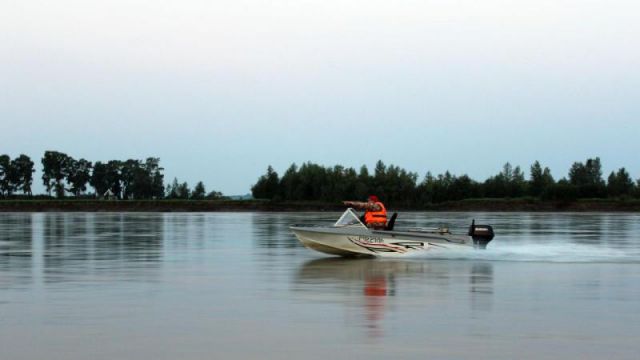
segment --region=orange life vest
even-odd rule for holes
[[[366,225],[371,224],[386,224],[387,215],[386,210],[386,209],[382,203],[383,202],[376,202],[377,203],[374,203],[380,207],[380,211],[366,211],[365,214],[365,223]]]

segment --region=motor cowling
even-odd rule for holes
[[[476,225],[474,219],[469,228],[468,235],[472,237],[473,241],[474,247],[481,249],[486,249],[487,244],[493,239],[495,235],[492,226],[488,225]]]

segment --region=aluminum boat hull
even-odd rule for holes
[[[291,229],[300,242],[306,247],[327,254],[342,256],[363,256],[367,257],[378,256],[400,256],[417,252],[455,250],[460,251],[473,250],[476,246],[471,236],[461,235],[455,235],[447,232],[435,230],[431,231],[402,231],[374,230],[362,227],[344,227],[292,226]]]

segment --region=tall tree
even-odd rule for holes
[[[178,183],[177,178],[174,178],[173,182],[170,183],[166,185],[164,197],[168,199],[172,199],[177,197],[176,192],[176,188],[178,187]]]
[[[191,193],[188,186],[187,182],[180,183],[176,177],[171,184],[167,185],[166,192],[166,197],[172,199],[188,199]]]
[[[631,195],[634,190],[634,183],[631,177],[624,167],[615,172],[612,171],[608,178],[607,189],[608,195],[613,197]]]
[[[590,184],[599,185],[604,185],[604,181],[602,176],[601,162],[599,156],[594,159],[588,159],[586,162],[585,167],[588,177]]]
[[[205,198],[209,200],[214,200],[223,198],[223,196],[222,192],[216,191],[215,190],[208,193]]]
[[[293,200],[299,200],[300,196],[299,191],[299,180],[298,167],[294,162],[286,171],[280,180],[279,186],[281,194],[280,194],[284,199]]]
[[[511,181],[510,180],[508,195],[511,197],[520,197],[526,194],[526,188],[527,184],[526,183],[524,174],[521,169],[520,166],[516,166],[513,170]]]
[[[145,172],[149,180],[149,185],[144,193],[145,197],[150,198],[162,198],[164,195],[164,176],[162,172],[165,169],[160,166],[160,158],[154,157],[150,157],[145,160],[144,167]]]
[[[200,200],[205,198],[206,192],[205,187],[202,181],[199,181],[195,186],[191,194],[191,199],[193,199]]]
[[[548,167],[542,168],[541,164],[537,161],[535,161],[531,168],[529,192],[532,196],[540,197],[547,190],[552,186],[555,182]]]
[[[358,174],[354,168],[350,167],[343,170],[341,182],[342,185],[340,191],[342,191],[336,195],[338,195],[337,200],[350,199],[356,199],[355,195],[356,193],[358,178]]]
[[[70,187],[68,190],[76,196],[83,194],[86,190],[87,185],[91,179],[91,175],[92,163],[83,158],[78,160],[72,159],[74,158],[69,158],[68,164],[65,171],[66,175],[66,180]]]
[[[123,165],[122,178],[127,190],[123,190],[127,198],[132,197],[138,199],[161,198],[164,196],[164,186],[162,170],[165,170],[159,166],[159,158],[149,157],[145,161],[129,160]]]
[[[584,164],[580,162],[575,162],[569,170],[569,183],[577,188],[578,196],[583,198],[594,197],[602,197],[606,196],[606,186],[602,176],[601,163],[599,157],[594,158],[596,159],[588,159]]]
[[[106,163],[105,180],[108,185],[108,189],[113,193],[115,197],[119,199],[122,198],[122,192],[121,173],[122,161],[115,160],[111,160]]]
[[[468,175],[464,174],[464,175],[455,177],[450,185],[448,196],[448,200],[460,200],[464,199],[475,198],[479,196],[479,187],[477,182],[471,179]]]
[[[487,179],[482,186],[484,196],[487,197],[497,198],[504,197],[519,197],[525,194],[527,185],[522,171],[519,166],[514,167],[508,162],[507,162],[500,173]]]
[[[65,193],[64,182],[67,167],[70,160],[69,156],[63,153],[55,151],[46,151],[41,161],[43,166],[43,171],[42,180],[49,194],[51,194],[51,188],[55,189],[56,197],[64,197]]]
[[[259,178],[258,182],[252,187],[252,193],[255,198],[260,199],[274,199],[278,195],[279,185],[279,177],[277,173],[273,168],[269,165],[267,169],[267,173]]]
[[[91,186],[95,189],[96,196],[101,198],[105,194],[110,187],[106,177],[107,171],[107,165],[99,161],[94,165],[91,177],[89,181]]]
[[[500,173],[485,180],[483,187],[484,196],[487,197],[496,198],[509,197],[509,189],[508,189],[513,177],[513,169],[510,163],[508,161],[503,167],[503,169]]]
[[[432,173],[428,171],[425,176],[423,180],[418,187],[418,191],[419,201],[420,204],[430,204],[434,202],[435,182],[435,178]]]
[[[187,182],[184,182],[178,185],[176,192],[177,196],[177,198],[182,199],[188,199],[191,193]]]
[[[375,165],[373,178],[371,182],[371,186],[369,190],[376,195],[382,199],[386,199],[387,195],[385,190],[387,186],[386,182],[387,178],[387,168],[382,160],[378,160]]]
[[[22,190],[23,193],[27,195],[32,195],[32,191],[31,188],[33,180],[34,167],[34,163],[27,155],[21,154],[18,158],[14,159],[11,163],[14,181],[14,188],[17,189]]]
[[[361,165],[356,182],[354,198],[357,199],[365,199],[369,193],[370,182],[370,178],[368,169],[366,165]]]
[[[12,191],[12,183],[13,171],[10,157],[8,155],[4,154],[0,156],[0,195],[11,195]]]
[[[513,180],[513,166],[509,163],[511,162],[508,162],[503,165],[503,169],[501,173],[501,174],[507,184]]]
[[[141,184],[137,184],[141,181],[144,181],[143,177],[140,176],[141,168],[140,161],[131,159],[125,161],[120,163],[120,177],[122,196],[124,199],[139,198],[133,193],[141,191],[135,188],[142,188]]]

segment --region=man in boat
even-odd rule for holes
[[[364,218],[364,222],[367,227],[375,229],[385,229],[387,221],[387,216],[386,209],[384,205],[378,198],[376,195],[370,195],[367,202],[348,201],[344,201],[343,204],[352,207],[356,209],[365,210]]]

